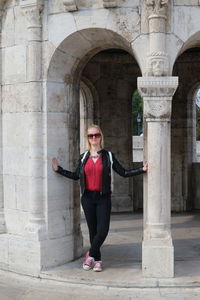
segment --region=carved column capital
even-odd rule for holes
[[[168,5],[169,1],[170,0],[146,0],[145,3],[147,7],[148,11],[148,14],[151,15],[165,15],[166,13],[166,9]]]
[[[138,89],[144,101],[144,116],[146,119],[146,121],[170,121],[171,115],[172,98],[175,92],[178,85],[178,77],[138,77]]]
[[[41,27],[41,13],[43,9],[44,5],[43,6],[43,1],[39,0],[21,0],[20,3],[21,8],[23,11],[25,16],[26,16],[28,24],[28,28],[32,28]]]
[[[66,11],[72,12],[73,11],[77,11],[78,9],[75,1],[73,0],[63,0],[63,3],[66,9]]]
[[[103,4],[104,8],[113,8],[117,6],[117,5],[116,1],[112,0],[103,0]]]

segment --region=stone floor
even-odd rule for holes
[[[7,272],[0,271],[0,300],[52,300],[56,299],[63,300],[84,300],[88,299],[99,300],[159,300],[163,299],[170,300],[200,300],[200,213],[196,212],[191,214],[174,214],[172,217],[172,232],[175,251],[175,278],[169,279],[146,279],[142,277],[141,264],[142,219],[142,214],[116,214],[112,215],[111,226],[109,235],[102,249],[102,256],[104,263],[104,271],[100,273],[96,273],[92,271],[84,271],[81,267],[82,259],[70,263],[60,267],[42,272],[40,279],[23,276]],[[85,222],[83,219],[82,227],[85,251],[88,247],[88,235]]]

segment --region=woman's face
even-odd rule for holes
[[[88,131],[88,140],[90,145],[93,146],[99,146],[100,148],[101,140],[101,134],[97,128],[89,128]]]

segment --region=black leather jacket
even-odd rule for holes
[[[85,188],[85,181],[84,170],[84,166],[90,154],[89,152],[88,152],[83,162],[80,160],[82,159],[84,154],[80,155],[79,163],[74,173],[67,170],[65,170],[61,167],[59,166],[57,171],[56,172],[68,178],[76,180],[80,179],[81,192],[83,195]],[[103,167],[102,176],[102,186],[101,193],[104,194],[109,194],[111,190],[111,164],[108,151],[104,150],[103,148],[100,152],[102,156],[102,163]],[[113,166],[113,170],[117,172],[120,176],[126,177],[130,177],[136,175],[138,175],[144,173],[143,168],[144,167],[128,170],[124,169],[119,162],[118,162],[113,153],[112,152],[113,163],[112,168]]]

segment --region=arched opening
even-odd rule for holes
[[[80,83],[80,153],[82,153],[87,150],[86,149],[86,142],[85,135],[87,128],[89,125],[94,123],[94,103],[95,99],[97,96],[97,94],[94,87],[91,82],[87,79],[83,77],[82,76]]]
[[[196,153],[196,157],[195,161],[198,162],[200,162],[200,85],[199,83],[195,90],[194,95],[193,101],[194,105],[194,118],[195,122],[194,126],[195,130],[196,148],[195,155]]]
[[[122,164],[128,168],[132,168],[132,136],[131,115],[132,95],[137,86],[136,79],[141,75],[139,67],[133,56],[133,52],[130,44],[116,33],[103,29],[90,29],[77,32],[66,38],[56,50],[50,62],[47,83],[47,149],[49,157],[57,156],[61,165],[66,169],[75,170],[80,151],[80,136],[84,135],[85,129],[90,122],[98,123],[102,128],[105,136],[105,147],[114,152]],[[65,261],[69,261],[82,255],[82,236],[80,228],[80,196],[79,185],[75,182],[64,178],[58,180],[51,174],[48,178],[48,227],[51,238],[58,240],[58,249],[62,238],[62,257],[65,251]],[[133,187],[131,179],[123,180],[116,175],[113,199],[113,211],[133,211],[132,191]],[[81,151],[86,146],[81,140]],[[59,229],[55,230],[55,223],[59,223]],[[55,201],[57,201],[55,210]]]
[[[119,49],[110,49],[108,50],[100,51],[99,53],[92,57],[83,70],[82,76],[90,81],[94,87],[98,96],[94,102],[94,117],[93,121],[102,127],[105,137],[105,147],[116,154],[121,163],[128,168],[132,168],[132,129],[131,131],[132,123],[131,106],[133,90],[136,89],[136,78],[141,75],[139,68],[136,62],[130,54],[123,50]],[[114,186],[114,192],[112,198],[112,208],[113,212],[118,212],[133,211],[132,179],[122,179],[115,173]]]
[[[138,91],[139,90],[135,90],[132,96],[132,146],[133,152],[132,150],[133,162],[134,168],[141,167],[143,163],[143,146],[144,148],[143,141],[143,100]],[[141,211],[143,208],[143,178],[141,177],[134,177],[133,180],[133,186],[137,186],[136,190],[133,187],[133,198],[134,200],[133,205],[134,211]]]
[[[172,151],[172,210],[180,212],[196,209],[195,199],[198,185],[197,183],[198,163],[196,163],[197,153],[197,144],[196,140],[198,129],[198,120],[197,120],[199,113],[197,109],[196,99],[199,88],[200,74],[200,47],[194,47],[188,49],[179,56],[174,66],[173,75],[178,76],[179,78],[179,86],[173,98],[172,117],[172,144],[171,142]]]
[[[196,105],[195,94],[198,90],[200,79],[200,51],[199,42],[196,35],[190,38],[184,46],[181,53],[177,59],[173,69],[173,75],[179,77],[179,85],[173,98],[172,107],[171,136],[171,187],[172,197],[171,201],[172,211],[179,213],[173,214],[172,235],[173,236],[175,259],[175,268],[180,260],[182,265],[186,265],[188,261],[195,261],[195,264],[198,265],[199,257],[199,229],[198,231],[200,217],[198,204],[200,195],[198,191],[200,171],[200,166],[196,159]],[[188,275],[188,267],[186,273]]]

